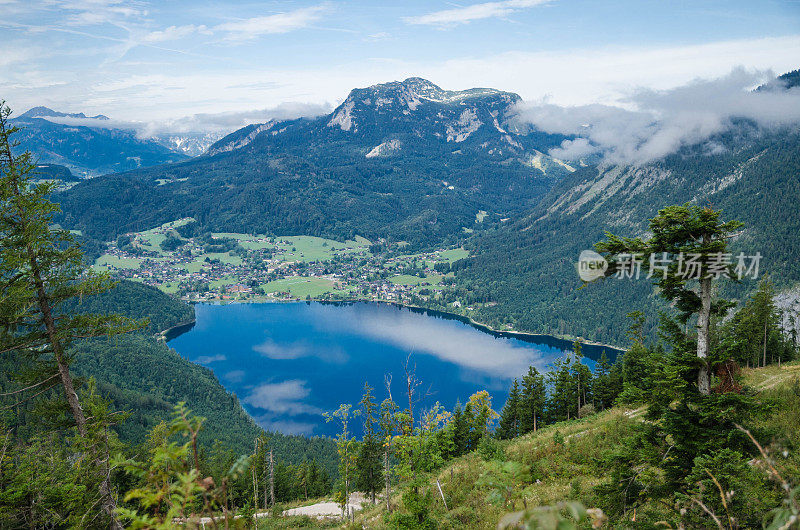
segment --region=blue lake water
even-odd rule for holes
[[[512,337],[484,331],[444,314],[370,303],[332,304],[298,302],[252,304],[196,305],[196,325],[169,341],[169,345],[187,359],[211,368],[228,391],[236,394],[249,414],[264,428],[289,434],[334,435],[336,426],[325,423],[322,413],[336,409],[340,403],[358,404],[365,381],[374,387],[377,403],[386,398],[385,375],[393,375],[392,395],[400,403],[407,403],[404,391],[404,365],[408,358],[428,395],[417,407],[426,408],[438,401],[450,410],[458,400],[463,403],[476,391],[486,389],[492,395],[494,408],[499,411],[505,401],[512,379],[523,376],[530,364],[546,372],[550,363],[572,347],[568,342],[549,337]],[[585,361],[591,368],[600,354],[600,347],[584,347]],[[615,351],[607,349],[607,354],[613,359]]]

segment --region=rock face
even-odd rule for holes
[[[231,133],[211,146],[204,155],[183,163],[142,170],[76,187],[64,196],[61,204],[70,225],[106,240],[135,226],[149,227],[181,217],[192,217],[216,231],[325,235],[333,238],[361,236],[412,242],[441,242],[471,231],[479,211],[489,212],[482,227],[529,209],[560,179],[572,174],[573,168],[544,154],[561,143],[564,136],[514,128],[515,106],[521,99],[515,94],[484,88],[448,92],[424,79],[412,78],[353,90],[329,115],[254,124]]]
[[[259,138],[262,143],[285,143],[283,136],[296,137],[296,142],[313,144],[319,142],[344,143],[366,149],[363,155],[370,158],[398,153],[401,144],[411,153],[429,152],[433,149],[459,153],[474,152],[499,159],[510,159],[527,165],[544,174],[548,167],[553,174],[568,174],[573,169],[541,153],[564,139],[559,135],[548,135],[534,131],[520,132],[513,126],[514,106],[522,100],[518,95],[489,88],[477,88],[460,91],[445,90],[422,78],[410,78],[403,81],[386,83],[352,90],[348,96],[331,114],[313,120],[301,119],[250,126],[235,132],[219,141],[209,149],[208,154],[212,155],[247,146]],[[537,165],[530,165],[533,156],[543,161]]]

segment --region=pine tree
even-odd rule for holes
[[[77,338],[97,337],[130,331],[142,325],[115,315],[64,314],[61,310],[65,302],[106,291],[115,285],[107,275],[95,274],[85,268],[81,251],[70,232],[54,227],[53,218],[59,207],[47,199],[55,186],[51,183],[33,183],[35,167],[29,152],[14,157],[12,150],[17,145],[11,138],[19,129],[8,125],[10,109],[0,102],[0,242],[0,318],[0,328],[4,332],[2,352],[21,351],[34,363],[32,369],[25,374],[22,385],[37,392],[59,383],[78,434],[87,438],[91,427],[78,396],[69,368],[74,359],[69,350],[70,343]],[[107,477],[100,482],[101,507],[114,526],[119,527],[115,514],[116,503]]]
[[[601,410],[611,407],[621,391],[621,372],[619,368],[619,363],[611,364],[604,350],[595,366],[594,382],[595,380],[594,391],[595,404]]]
[[[359,490],[370,494],[373,504],[376,502],[376,492],[382,488],[383,476],[381,458],[383,452],[381,443],[375,429],[376,419],[375,414],[377,407],[372,394],[372,387],[365,383],[364,390],[360,404],[360,414],[363,419],[363,436],[356,461],[356,470],[355,485]]]
[[[576,397],[575,382],[571,373],[571,358],[566,356],[554,361],[554,369],[547,374],[551,390],[549,397],[547,406],[548,414],[552,421],[558,421],[567,420],[575,416],[570,413],[575,409],[575,395]]]
[[[521,394],[518,381],[514,379],[508,398],[500,414],[499,424],[496,432],[496,436],[501,439],[512,439],[520,434],[519,426],[520,428],[519,414],[521,410]]]
[[[459,456],[467,453],[469,449],[469,427],[467,418],[460,402],[457,402],[451,419],[450,426],[452,430],[453,450],[455,456]]]
[[[659,288],[659,295],[673,303],[680,315],[680,320],[684,325],[696,314],[697,320],[696,356],[698,361],[696,382],[699,392],[707,396],[711,390],[711,368],[708,360],[710,340],[709,330],[712,315],[724,314],[731,306],[728,301],[714,298],[713,284],[722,277],[734,275],[734,265],[721,263],[718,258],[727,254],[728,238],[744,224],[737,221],[721,222],[720,212],[710,208],[687,204],[682,206],[670,206],[663,209],[650,222],[649,226],[652,236],[648,239],[620,237],[607,232],[605,240],[594,245],[599,252],[605,255],[609,262],[609,273],[623,271],[636,259],[640,260],[641,267],[651,273],[655,283]],[[698,266],[690,270],[687,264],[690,258]],[[660,262],[665,256],[671,259],[664,263]]]
[[[519,431],[521,435],[530,432],[534,432],[540,428],[546,404],[546,388],[544,376],[535,367],[530,366],[527,373],[522,380],[522,388],[520,402],[519,423]]]

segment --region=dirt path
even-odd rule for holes
[[[318,518],[337,518],[341,517],[341,509],[338,503],[330,501],[290,509],[282,512],[282,516],[300,516],[305,515]],[[363,494],[356,492],[351,495],[349,504],[350,510],[354,512],[362,509],[362,504],[369,502]]]

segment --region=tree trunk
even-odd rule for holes
[[[387,511],[391,513],[390,500],[391,491],[390,489],[391,485],[390,484],[389,461],[389,449],[388,444],[384,456],[384,471],[385,493],[385,498]]]
[[[766,366],[767,340],[767,331],[768,319],[768,315],[765,315],[764,329],[763,350],[763,366]]]
[[[46,292],[37,260],[33,249],[28,245],[29,261],[33,274],[37,295],[37,301],[58,368],[59,375],[68,405],[73,416],[79,434],[83,437],[87,436],[86,418],[75,389],[61,342],[58,337],[49,297]],[[110,517],[112,529],[123,529],[116,516],[116,502],[113,496],[110,481],[110,471],[103,474],[99,488],[102,509]]]
[[[275,499],[274,476],[274,469],[273,452],[270,448],[269,459],[269,470],[270,476],[269,474],[270,496],[271,506],[275,506]]]
[[[698,316],[697,328],[698,332],[697,347],[697,357],[701,360],[701,364],[698,375],[698,389],[701,394],[706,395],[710,395],[710,377],[709,368],[706,360],[708,355],[709,345],[709,328],[711,308],[711,278],[701,278],[699,282],[700,284],[700,292],[701,306]]]
[[[53,318],[48,296],[46,292],[37,261],[32,248],[28,246],[29,262],[33,273],[35,286],[37,291],[37,299],[49,341],[53,350],[54,357],[57,363],[59,375],[65,392],[65,396],[80,435],[85,437],[87,433],[85,416],[76,393],[60,340],[57,335],[54,318]]]
[[[256,438],[254,445],[254,455],[252,469],[252,476],[254,492],[254,506],[257,511],[258,505],[258,481],[256,465],[256,460],[258,453],[258,438]]]

